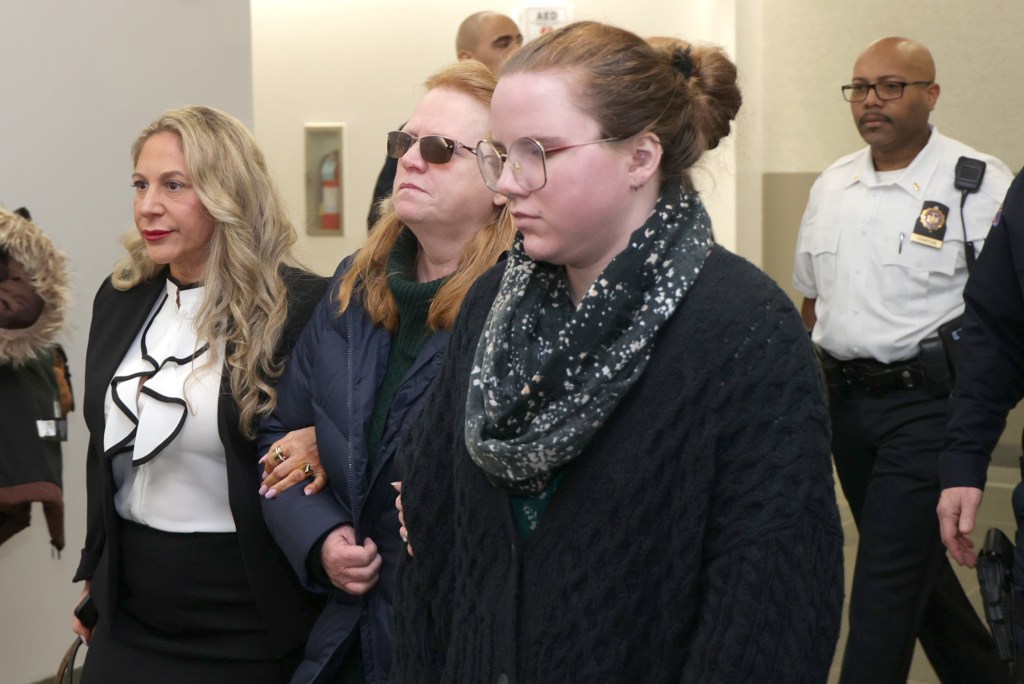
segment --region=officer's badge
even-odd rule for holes
[[[933,201],[925,201],[911,236],[911,241],[937,249],[942,247],[946,228],[949,209],[946,205]]]

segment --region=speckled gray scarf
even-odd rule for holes
[[[470,456],[494,484],[519,495],[535,495],[543,491],[556,470],[578,456],[646,367],[655,333],[674,311],[698,276],[711,244],[710,220],[698,196],[670,187],[658,202],[654,213],[632,234],[629,246],[609,263],[577,307],[573,307],[563,267],[532,260],[525,253],[520,235],[515,242],[499,289],[478,344],[470,377],[465,434]]]

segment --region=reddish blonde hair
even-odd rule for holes
[[[405,226],[392,207],[386,211],[374,226],[364,246],[358,253],[351,268],[342,279],[338,290],[339,314],[346,311],[356,291],[361,297],[361,304],[374,322],[393,332],[397,330],[399,325],[397,305],[387,283],[387,262],[394,245]],[[504,207],[495,207],[491,221],[475,234],[464,247],[456,270],[437,292],[431,303],[426,324],[433,330],[450,329],[453,325],[464,297],[475,280],[498,261],[499,256],[511,246],[515,231],[511,218]],[[489,109],[496,81],[492,72],[480,63],[473,60],[464,60],[443,68],[429,77],[425,84],[427,90],[444,88],[470,95]]]

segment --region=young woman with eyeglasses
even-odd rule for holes
[[[447,345],[450,330],[470,285],[510,247],[514,231],[502,198],[488,189],[480,177],[473,147],[488,134],[489,104],[496,80],[491,72],[475,61],[463,61],[440,70],[426,81],[427,90],[402,132],[388,133],[388,154],[399,159],[391,204],[359,252],[341,261],[333,282],[291,355],[278,387],[278,403],[262,429],[261,452],[274,454],[273,445],[290,431],[314,425],[320,462],[328,480],[325,490],[309,495],[296,486],[264,500],[264,514],[273,535],[307,588],[328,595],[327,604],[308,641],[305,659],[294,675],[293,682],[389,682],[391,651],[393,574],[403,551],[392,483],[402,479],[394,457],[398,445],[420,412]]]
[[[689,179],[690,168],[727,133],[741,103],[734,66],[720,49],[673,41],[659,50],[621,29],[584,21],[525,44],[503,67],[491,106],[491,138],[476,147],[481,172],[490,189],[505,195],[520,234],[507,261],[481,278],[466,300],[431,400],[400,455],[405,475],[400,503],[411,554],[399,567],[394,682],[414,682],[825,682],[831,663],[842,608],[842,536],[832,482],[825,401],[820,375],[799,317],[788,298],[759,269],[711,242],[710,221]]]

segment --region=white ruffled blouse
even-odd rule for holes
[[[164,293],[112,378],[106,399],[105,455],[111,458],[116,491],[115,508],[123,518],[168,532],[232,532],[236,528],[229,504],[225,454],[218,430],[218,402],[223,364],[210,364],[209,344],[199,344],[194,323],[206,289],[201,286],[180,286],[169,278]]]

